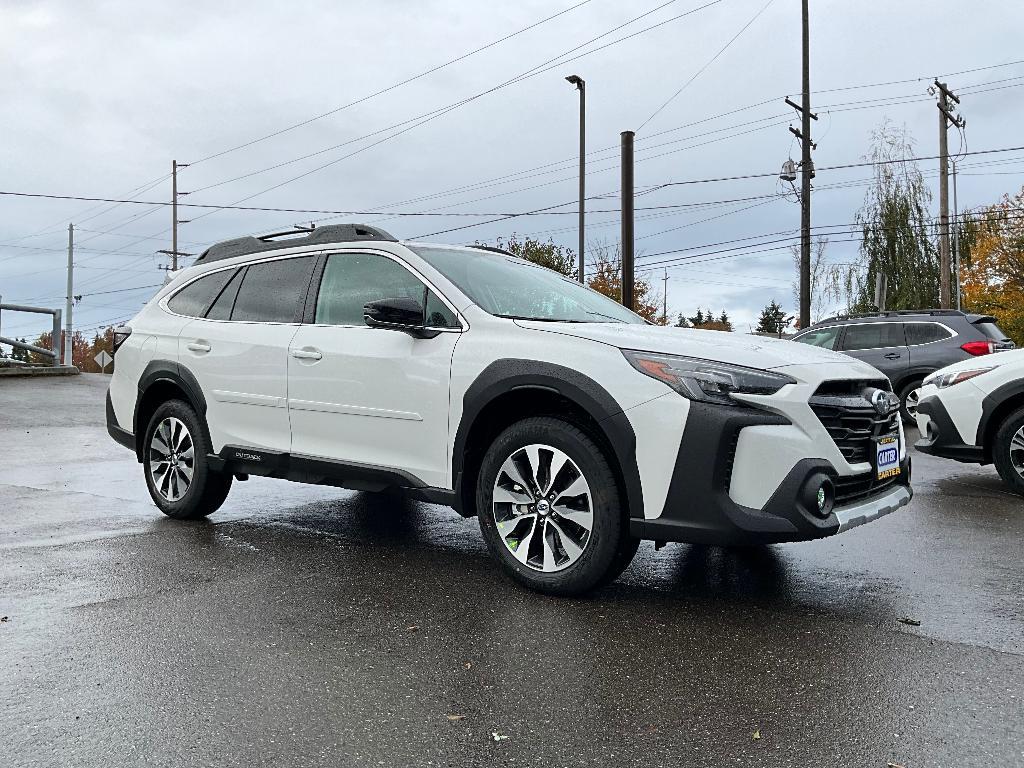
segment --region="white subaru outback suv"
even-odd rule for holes
[[[918,393],[919,401],[916,417],[921,436],[914,446],[924,453],[969,463],[993,464],[1006,485],[1015,492],[1024,496],[1024,350],[1012,350],[984,357],[961,361],[936,371],[925,379]]]
[[[136,453],[155,504],[171,518],[208,516],[222,504],[234,480],[255,474],[360,490],[398,492],[476,516],[493,556],[512,577],[535,589],[561,594],[578,594],[616,577],[629,564],[641,539],[733,545],[809,540],[829,536],[896,510],[911,500],[910,469],[895,395],[877,369],[845,355],[792,342],[723,333],[652,326],[614,301],[540,266],[492,249],[403,242],[364,224],[323,227],[301,238],[247,237],[214,245],[164,287],[116,337],[116,365],[107,400],[108,432]]]

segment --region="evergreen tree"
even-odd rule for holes
[[[785,313],[779,304],[773,299],[767,306],[762,309],[756,329],[757,333],[763,333],[777,335],[781,335],[788,324]]]

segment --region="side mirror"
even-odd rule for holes
[[[369,327],[384,328],[404,331],[421,338],[437,335],[436,332],[428,331],[425,326],[425,310],[423,304],[413,298],[391,298],[370,302],[364,305],[364,320]]]

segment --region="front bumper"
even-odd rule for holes
[[[921,400],[918,406],[918,425],[922,436],[915,444],[915,448],[923,453],[967,463],[987,463],[983,447],[965,443],[943,403],[935,394]]]
[[[748,507],[732,499],[729,489],[740,431],[747,428],[785,427],[791,423],[783,415],[755,409],[737,409],[692,402],[664,507],[660,517],[630,520],[631,534],[637,538],[718,545],[761,544],[811,540],[827,537],[876,519],[907,505],[912,497],[910,456],[903,455],[900,473],[895,480],[876,482],[869,473],[841,474],[833,463],[823,458],[802,458],[793,465],[781,482],[776,483],[778,475],[764,477],[775,489],[761,508]],[[835,489],[837,501],[826,517],[818,515],[813,492],[827,479]]]

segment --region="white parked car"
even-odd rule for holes
[[[917,422],[922,437],[914,446],[925,453],[971,463],[994,464],[1002,479],[1013,491],[1024,495],[1024,350],[1013,350],[980,358],[965,360],[938,370],[925,379],[918,393]]]
[[[108,431],[138,456],[154,503],[171,518],[207,516],[222,504],[233,481],[255,474],[376,492],[398,492],[477,516],[489,548],[508,574],[530,587],[560,594],[581,593],[617,576],[630,561],[640,540],[751,544],[818,539],[892,512],[911,500],[910,469],[896,399],[885,377],[868,364],[831,351],[774,339],[652,326],[619,304],[550,270],[495,250],[401,242],[372,226],[342,225],[320,228],[303,238],[245,238],[214,245],[163,289],[116,336],[116,365],[107,402]]]

